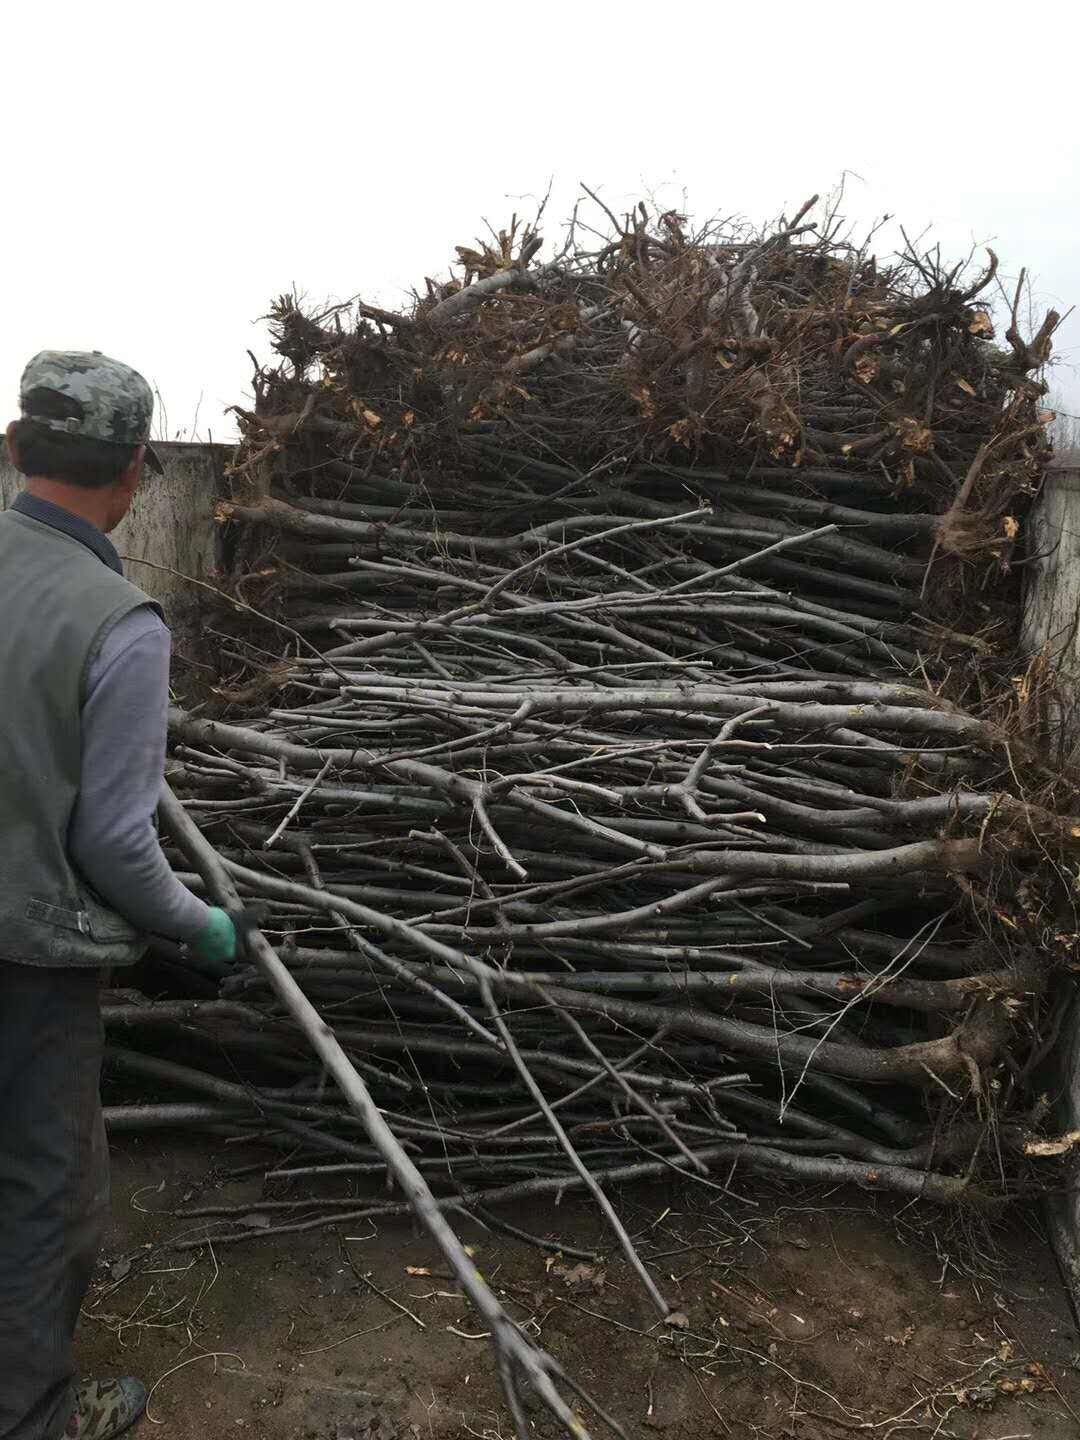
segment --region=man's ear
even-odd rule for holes
[[[132,459],[119,478],[118,485],[125,494],[133,495],[138,485],[142,470],[145,454],[145,445],[139,445],[134,452]]]
[[[5,435],[5,444],[7,455],[13,466],[18,467],[18,463],[14,441],[14,438],[17,422],[13,421],[7,427]]]

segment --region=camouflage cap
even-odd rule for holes
[[[20,384],[20,400],[23,417],[56,431],[120,445],[146,445],[146,461],[158,474],[163,473],[162,463],[149,442],[154,396],[146,379],[132,367],[97,352],[46,350],[38,353],[25,367]]]

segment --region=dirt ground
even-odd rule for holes
[[[576,1195],[505,1216],[522,1230],[606,1256],[595,1265],[462,1222],[459,1231],[508,1308],[623,1425],[628,1436],[743,1436],[827,1440],[864,1430],[875,1440],[919,1434],[975,1440],[1073,1440],[1080,1435],[1080,1338],[1035,1214],[1018,1214],[992,1231],[978,1221],[848,1191],[801,1193],[735,1185],[740,1198],[699,1186],[634,1188],[617,1197],[622,1216],[657,1282],[686,1318],[686,1327],[662,1325],[592,1209]],[[261,1176],[228,1180],[227,1173],[259,1159],[255,1153],[163,1135],[114,1146],[113,1209],[99,1274],[84,1311],[79,1356],[88,1374],[136,1373],[155,1389],[140,1432],[174,1440],[300,1440],[509,1439],[512,1433],[494,1382],[487,1339],[432,1243],[405,1220],[269,1237],[260,1233]],[[197,1204],[249,1205],[252,1240],[177,1251],[169,1242],[222,1233],[221,1224],[175,1214]],[[561,1432],[541,1409],[529,1407],[537,1435],[552,1440]],[[273,1198],[303,1198],[312,1192],[277,1187]],[[344,1179],[329,1194],[351,1194]],[[589,1415],[594,1437],[605,1428]]]

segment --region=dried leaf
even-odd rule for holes
[[[975,336],[981,336],[992,337],[994,333],[992,321],[989,313],[984,310],[976,310],[968,327],[970,333]]]
[[[1006,515],[1003,520],[1003,527],[1006,535],[1009,540],[1015,539],[1019,532],[1020,526],[1016,518],[1010,515]]]
[[[592,1289],[596,1291],[602,1290],[606,1282],[606,1271],[602,1266],[581,1262],[569,1267],[563,1262],[556,1260],[550,1267],[551,1273],[562,1278],[568,1289]]]
[[[652,400],[648,387],[642,386],[632,392],[632,397],[636,403],[643,418],[648,419],[653,418],[655,414],[655,406]]]
[[[898,1335],[885,1334],[884,1339],[885,1342],[902,1348],[906,1348],[916,1333],[916,1327],[913,1325],[909,1325]]]
[[[672,1311],[665,1318],[665,1324],[676,1329],[688,1330],[690,1326],[690,1322],[688,1316],[683,1311]]]
[[[405,1266],[405,1273],[410,1276],[417,1277],[430,1276],[432,1273],[431,1268],[425,1267]]]
[[[254,1211],[240,1217],[236,1223],[250,1229],[266,1230],[271,1226],[271,1219],[266,1213]]]
[[[965,393],[973,398],[977,395],[973,386],[967,380],[962,377],[958,376],[955,381],[956,385]]]
[[[130,1272],[132,1267],[130,1258],[126,1257],[122,1257],[115,1262],[111,1268],[110,1273],[112,1280],[117,1281],[123,1280]]]
[[[995,1382],[998,1390],[1004,1394],[1033,1393],[1038,1387],[1033,1379],[1025,1377],[1019,1380],[1004,1378],[999,1379]]]
[[[920,454],[928,453],[934,449],[934,434],[928,427],[911,417],[901,417],[895,424],[895,429],[904,447],[912,452]]]

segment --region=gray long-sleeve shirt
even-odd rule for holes
[[[131,611],[109,633],[89,669],[81,719],[82,758],[80,788],[68,835],[68,853],[73,864],[103,899],[139,929],[185,941],[194,940],[206,925],[207,906],[176,879],[160,848],[154,822],[160,792],[166,748],[170,645],[170,632],[155,611],[147,606]],[[87,546],[106,564],[121,573],[121,562],[109,540],[93,526],[55,505],[23,492],[12,506],[31,518],[60,529]]]
[[[89,670],[81,718],[82,750],[81,784],[68,836],[68,856],[100,896],[140,929],[189,941],[195,939],[206,923],[207,907],[176,879],[161,850],[154,824],[166,752],[170,633],[156,612],[145,606],[128,614],[112,629]]]

